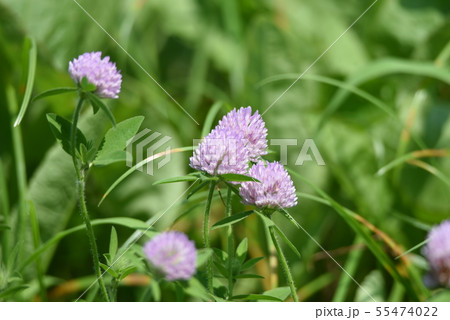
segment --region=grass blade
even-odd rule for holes
[[[36,43],[35,43],[34,39],[28,38],[27,37],[25,45],[29,47],[28,66],[28,72],[26,85],[25,92],[19,113],[14,123],[14,127],[18,126],[22,120],[29,105],[34,83],[36,67],[37,53]]]
[[[220,101],[217,102],[213,104],[213,105],[208,112],[208,113],[204,122],[201,135],[202,139],[204,137],[211,131],[213,123],[218,113],[224,104]]]
[[[189,146],[191,147],[185,147],[172,149],[167,151],[161,152],[151,156],[141,161],[132,167],[119,177],[108,189],[103,196],[98,205],[99,207],[102,203],[111,192],[124,180],[131,174],[145,165],[159,158],[167,155],[167,154],[191,151],[193,150],[193,147]]]
[[[290,169],[287,169],[291,174],[309,185],[321,196],[328,201],[330,206],[335,210],[354,231],[357,234],[362,238],[367,246],[378,260],[394,279],[402,284],[413,300],[424,300],[428,294],[428,292],[424,286],[419,276],[419,279],[406,261],[400,261],[402,264],[397,266],[394,262],[372,236],[371,233],[375,228],[362,217],[345,208],[335,201],[323,191],[308,180],[296,172]],[[383,234],[380,231],[378,235],[384,236],[384,241],[391,240]],[[393,246],[392,241],[388,241],[389,245]]]

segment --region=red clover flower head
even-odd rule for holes
[[[102,98],[117,98],[121,88],[122,77],[120,73],[117,69],[115,63],[111,62],[108,56],[101,58],[101,52],[92,52],[88,53],[84,53],[69,63],[69,72],[72,79],[79,85],[84,77],[86,77],[88,81],[96,86],[95,94]]]
[[[217,175],[233,173],[236,174],[246,174],[249,166],[249,153],[246,147],[244,137],[242,132],[227,128],[215,127],[203,140],[195,151],[190,159],[190,166],[197,170],[203,171],[211,175]]]
[[[219,127],[228,129],[236,132],[241,131],[245,140],[245,145],[249,151],[250,161],[257,162],[260,157],[267,154],[267,129],[261,116],[257,111],[252,115],[252,107],[242,107],[238,110],[234,109],[224,116],[220,122],[219,120]]]
[[[431,230],[428,235],[428,243],[424,249],[424,253],[429,262],[431,269],[431,276],[441,285],[450,288],[450,220],[446,220]]]
[[[240,193],[243,204],[254,205],[262,209],[268,208],[272,209],[289,208],[297,205],[297,201],[296,190],[290,176],[281,163],[277,162],[268,162],[267,166],[262,160],[256,164],[252,166],[249,172],[250,176],[260,181],[260,182],[247,181],[241,184]]]
[[[173,231],[158,234],[145,244],[143,251],[153,267],[164,276],[166,280],[170,281],[179,280],[188,280],[196,273],[196,259],[197,255],[195,246],[193,241],[189,240],[187,236],[184,233]]]

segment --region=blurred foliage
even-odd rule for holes
[[[321,55],[373,1],[226,0],[118,0],[78,1],[101,26],[97,25],[74,1],[52,1],[0,0],[0,156],[6,183],[0,201],[8,200],[13,218],[17,215],[20,200],[11,130],[22,130],[28,183],[27,199],[34,202],[43,243],[63,230],[82,224],[75,206],[74,175],[69,156],[57,147],[46,120],[46,113],[56,113],[70,119],[76,96],[67,94],[36,101],[30,106],[19,129],[10,129],[17,115],[9,112],[5,88],[13,84],[19,101],[23,99],[27,72],[27,52],[22,48],[26,35],[36,40],[38,51],[34,95],[49,89],[73,85],[67,71],[67,62],[85,51],[101,51],[116,62],[124,77],[120,100],[109,101],[118,122],[137,115],[146,116],[142,126],[172,138],[169,143],[172,148],[192,145],[192,139],[199,138],[207,112],[216,101],[222,101],[227,108],[250,105],[264,112],[307,67]],[[380,0],[308,71],[354,87],[376,98],[389,108],[387,112],[346,87],[320,82],[314,77],[301,79],[263,115],[269,130],[269,139],[298,139],[298,145],[288,147],[288,166],[322,189],[338,203],[354,211],[383,232],[404,251],[423,241],[427,231],[417,226],[434,224],[450,217],[449,184],[439,178],[436,171],[450,178],[448,151],[450,144],[450,7],[447,0]],[[88,208],[93,219],[125,217],[147,220],[169,210],[154,226],[158,231],[172,228],[186,232],[201,248],[201,206],[194,207],[185,217],[173,223],[190,206],[184,202],[171,207],[189,183],[152,186],[153,181],[189,173],[188,153],[173,153],[169,163],[151,176],[136,171],[116,188],[101,206],[97,206],[105,191],[127,169],[124,163],[92,169],[87,188]],[[361,283],[380,299],[409,299],[351,229],[332,208],[300,196],[298,206],[290,211],[291,215]],[[302,259],[285,249],[302,300],[329,301],[339,291],[339,300],[364,301],[368,298],[342,271],[306,234],[279,218],[283,230],[302,254]],[[63,284],[65,288],[49,299],[70,300],[90,284],[88,277],[92,272],[87,240],[82,231],[67,236],[42,257],[48,288]],[[243,279],[237,283],[235,295],[269,291],[278,282],[285,286],[283,275],[272,274],[268,258],[254,266],[265,279]],[[249,259],[267,255],[262,225],[252,217],[235,226],[238,241],[248,237]],[[376,174],[380,168],[408,153],[422,149],[447,149],[447,156],[421,158],[432,170],[426,170],[413,162],[401,163],[380,176]],[[95,117],[87,107],[81,125],[89,139],[107,131],[111,124],[100,112]],[[327,165],[319,166],[313,161],[294,166],[303,142],[307,138],[313,138]],[[119,300],[138,300],[146,296],[142,279],[131,285],[131,280],[119,288]],[[33,266],[29,265],[24,276],[30,287],[15,298],[29,300],[39,294]],[[100,225],[95,228],[100,253],[108,252],[111,226]],[[200,125],[196,125],[126,53],[127,52],[179,102]],[[223,205],[217,198],[212,209],[212,224],[223,218]],[[420,275],[426,273],[418,249],[413,259],[407,256]],[[218,248],[227,243],[220,231],[212,231],[212,244]],[[117,224],[118,241],[121,245],[133,232]],[[298,192],[315,195],[315,190],[294,178]],[[375,237],[393,260],[397,254],[374,232]],[[8,271],[0,267],[0,289]],[[270,159],[279,159],[279,148],[274,146]],[[245,211],[244,206],[235,201],[234,211]],[[149,296],[155,298],[159,289],[153,288]],[[30,236],[27,254],[33,250]],[[77,289],[70,289],[71,280]]]

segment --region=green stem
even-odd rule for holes
[[[30,209],[29,214],[31,224],[31,228],[34,248],[35,250],[41,246],[41,240],[39,227],[39,223],[34,205],[32,201],[30,201],[29,204]],[[41,301],[47,301],[47,297],[46,288],[43,275],[43,270],[42,266],[41,257],[38,257],[35,262],[36,266],[36,270],[39,286],[41,297]]]
[[[11,130],[13,150],[15,161],[17,185],[18,185],[19,198],[17,228],[16,232],[17,236],[16,241],[23,244],[20,250],[19,249],[18,260],[20,261],[25,245],[27,234],[26,224],[25,222],[27,218],[27,205],[26,201],[27,193],[27,180],[22,135],[20,127],[14,127],[13,123],[11,123]],[[18,109],[17,101],[14,89],[11,85],[8,85],[6,89],[6,94],[9,108],[10,118],[13,119]]]
[[[209,192],[205,208],[204,219],[203,232],[204,244],[205,248],[210,248],[209,233],[209,226],[210,214],[211,204],[215,186],[215,181],[211,181],[210,186]],[[212,259],[210,258],[207,263],[207,270],[208,288],[211,293],[213,293],[213,270]]]
[[[4,219],[4,223],[11,228],[10,209],[8,192],[3,162],[0,157],[0,194],[1,210],[3,214]],[[11,229],[2,230],[3,234],[1,246],[4,264],[7,265],[10,252],[10,246],[12,242],[12,234]]]
[[[227,234],[228,264],[228,296],[230,299],[233,295],[233,289],[234,285],[233,276],[233,270],[234,248],[234,243],[232,225],[229,225],[227,229]],[[226,213],[225,211],[226,217],[230,217],[231,215],[232,208],[231,203],[232,194],[232,190],[229,186],[227,192]]]
[[[269,226],[269,230],[272,240],[277,252],[279,259],[280,262],[285,272],[286,276],[291,292],[292,297],[294,301],[295,302],[299,302],[298,297],[296,291],[295,284],[286,259],[278,242],[275,233],[273,226]]]
[[[99,262],[98,251],[96,243],[95,236],[90,220],[86,205],[85,192],[85,182],[86,170],[79,165],[76,154],[76,134],[77,126],[83,102],[83,98],[80,97],[73,115],[71,130],[71,153],[77,177],[77,191],[82,218],[85,224],[91,249],[95,272],[100,288],[105,300],[109,302],[110,301],[102,275]]]

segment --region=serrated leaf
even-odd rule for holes
[[[260,181],[250,176],[241,174],[222,174],[224,175],[220,175],[220,178],[226,181],[239,182],[251,181],[254,182],[260,182]]]
[[[198,268],[204,265],[211,257],[213,253],[213,251],[209,248],[204,248],[197,251],[197,261],[196,263]]]
[[[186,175],[188,176],[182,176],[170,178],[159,180],[153,183],[153,185],[165,184],[170,183],[182,182],[187,181],[195,181],[199,180],[199,178],[194,176]]]
[[[244,238],[240,243],[236,249],[236,257],[240,264],[242,265],[244,262],[247,255],[248,247],[248,242],[247,238]]]
[[[228,226],[236,223],[244,219],[253,213],[254,213],[254,210],[249,210],[251,211],[246,211],[241,213],[235,214],[232,215],[223,219],[216,223],[212,226],[212,230],[219,228]]]
[[[110,241],[109,248],[109,252],[111,260],[113,260],[117,252],[118,246],[118,239],[116,230],[113,226],[111,229]]]
[[[252,268],[257,263],[263,259],[265,258],[263,257],[256,257],[258,258],[254,258],[250,259],[244,263],[241,267],[241,270],[246,270]]]
[[[95,160],[94,161],[94,165],[106,165],[115,162],[122,161],[126,161],[126,153],[124,150],[127,146],[127,142],[135,136],[139,129],[141,125],[144,118],[143,116],[137,116],[132,118],[125,120],[119,123],[114,127],[108,130],[105,136],[104,140]]]
[[[54,136],[65,152],[71,155],[71,129],[72,123],[69,121],[55,114],[49,113],[47,116],[47,120],[50,126],[51,131]],[[80,145],[87,145],[87,141],[85,137],[81,131],[77,127],[76,134],[77,136],[75,149],[78,150],[80,149]]]
[[[94,112],[96,109],[100,109],[103,110],[106,114],[109,120],[110,120],[114,127],[116,126],[116,122],[114,116],[109,108],[94,94],[90,92],[85,92],[86,97],[87,97],[94,109]]]

